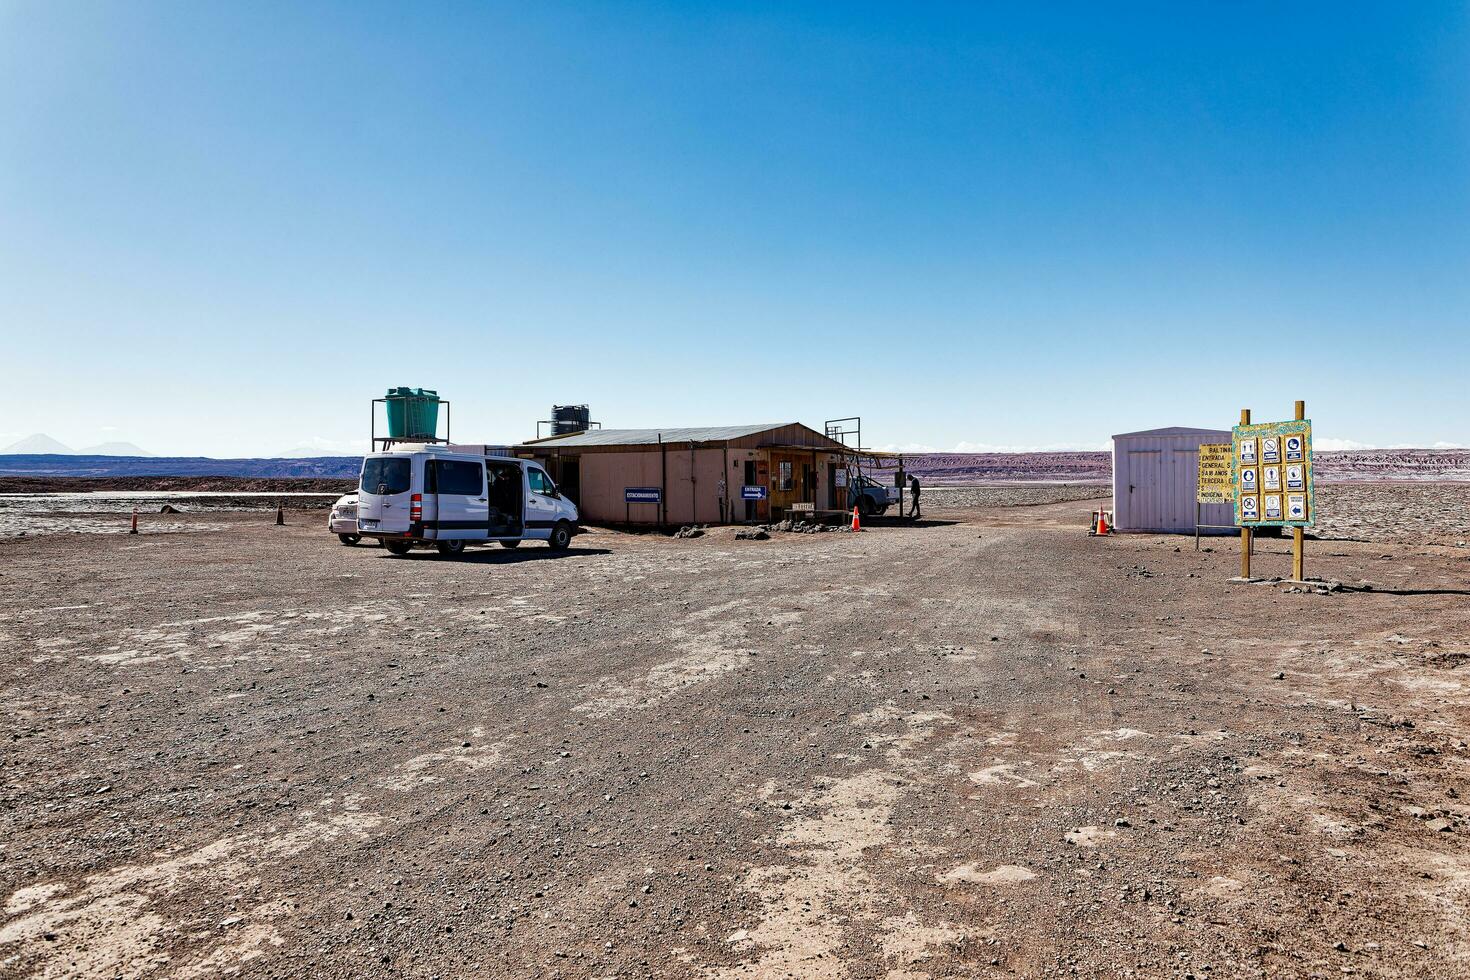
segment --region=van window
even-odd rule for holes
[[[378,457],[365,459],[360,484],[361,492],[372,494],[397,494],[407,492],[410,488],[410,459],[403,457]]]
[[[534,492],[550,496],[554,491],[554,487],[549,478],[544,472],[538,469],[528,467],[527,472],[529,487]]]
[[[429,461],[427,484],[427,492],[456,495],[480,496],[484,490],[483,464],[475,462],[436,459]]]

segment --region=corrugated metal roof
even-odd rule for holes
[[[1132,437],[1159,436],[1181,436],[1204,435],[1216,436],[1221,434],[1230,435],[1230,430],[1211,429],[1191,427],[1172,426],[1168,427],[1117,434],[1113,435],[1113,439]]]
[[[643,445],[656,444],[661,440],[665,443],[698,442],[714,442],[741,438],[780,428],[794,423],[765,423],[745,425],[700,427],[682,427],[658,429],[593,429],[571,434],[528,441],[522,445],[571,447]]]

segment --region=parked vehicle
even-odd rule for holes
[[[894,486],[887,486],[861,473],[854,472],[849,475],[848,486],[848,498],[849,506],[856,506],[863,517],[883,515],[890,506],[898,504],[900,500],[900,490]]]
[[[350,546],[358,544],[361,539],[357,525],[358,495],[353,492],[340,497],[333,505],[329,517],[329,530],[337,535],[342,544]]]
[[[433,545],[443,555],[459,555],[467,545],[495,542],[511,549],[528,540],[544,540],[555,550],[566,549],[577,528],[578,508],[560,493],[539,462],[465,452],[426,444],[408,444],[364,457],[358,496],[357,534],[380,539],[393,554],[406,554],[412,547]]]

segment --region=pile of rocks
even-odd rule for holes
[[[831,532],[846,532],[851,529],[846,525],[829,525],[807,520],[788,520],[767,524],[736,528],[733,536],[735,540],[768,540],[772,534],[780,532],[787,533],[812,534]],[[683,539],[703,537],[710,529],[704,525],[687,525],[674,532],[673,537]]]
[[[813,521],[787,519],[776,523],[762,526],[764,530],[771,532],[783,532],[811,534],[829,532],[846,532],[850,530],[849,526],[844,524],[834,525],[820,523]]]

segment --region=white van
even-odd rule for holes
[[[385,452],[371,453],[364,458],[358,495],[357,530],[364,537],[379,538],[392,554],[406,554],[413,546],[434,544],[442,555],[459,555],[468,544],[495,542],[511,549],[526,540],[545,540],[554,550],[566,549],[577,528],[578,508],[559,492],[543,468],[534,461],[467,452],[461,448],[408,443]]]

